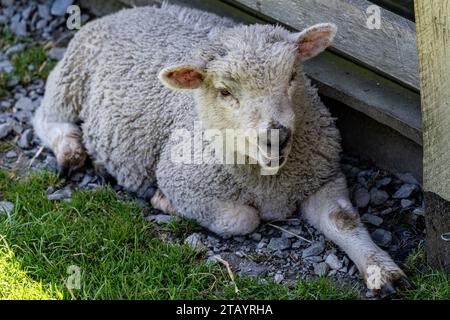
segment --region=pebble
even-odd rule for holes
[[[343,266],[343,264],[341,260],[334,254],[329,254],[325,260],[325,262],[331,269],[336,270],[341,269]]]
[[[272,238],[269,242],[267,246],[268,249],[272,251],[281,251],[290,248],[291,244],[291,242],[290,240],[286,238],[281,237],[279,238]]]
[[[5,72],[3,73],[11,74],[13,72],[14,68],[12,64],[9,60],[5,60],[7,61],[0,61],[0,72]]]
[[[13,127],[11,123],[0,124],[0,139],[4,139],[6,137],[13,131]]]
[[[201,236],[199,233],[194,233],[190,235],[185,239],[184,243],[188,245],[195,251],[200,252],[206,250],[206,246],[202,243]]]
[[[25,49],[25,45],[21,43],[19,43],[9,48],[5,51],[5,55],[8,57],[10,57],[14,54],[24,50]]]
[[[58,60],[58,61],[62,59],[66,51],[66,49],[64,48],[52,48],[48,51],[47,55],[52,59]]]
[[[401,202],[401,207],[403,208],[407,208],[411,207],[414,203],[414,201],[407,199],[402,199]]]
[[[17,152],[16,152],[12,150],[10,151],[8,151],[5,156],[5,157],[9,159],[14,158],[18,157],[17,156]]]
[[[43,19],[44,21],[48,21],[52,19],[51,15],[50,14],[50,9],[47,5],[43,4],[39,4],[41,5],[38,5],[38,13],[39,17]]]
[[[152,222],[154,222],[159,225],[163,224],[167,224],[172,222],[178,220],[178,217],[173,215],[159,214],[155,214],[157,215],[150,215],[146,217],[146,220]]]
[[[67,8],[75,1],[71,0],[55,0],[51,8],[51,14],[55,16],[63,16],[66,14]]]
[[[251,235],[252,240],[256,241],[260,241],[262,237],[263,236],[259,233],[256,232]]]
[[[373,206],[379,206],[385,203],[389,198],[389,196],[387,192],[380,190],[376,188],[372,188],[370,192],[370,201]]]
[[[72,190],[69,188],[63,188],[65,189],[58,190],[48,195],[48,199],[54,201],[61,200],[70,199],[72,195]]]
[[[404,174],[400,174],[396,176],[405,183],[410,184],[419,185],[419,183],[415,177],[410,173],[402,173]]]
[[[34,107],[32,100],[26,97],[20,97],[22,98],[18,99],[14,106],[15,111],[33,111]]]
[[[328,264],[324,262],[321,262],[314,265],[314,274],[315,274],[319,276],[324,276],[328,274],[329,268]]]
[[[371,235],[375,243],[381,246],[386,247],[392,242],[392,235],[389,231],[379,228],[375,230]]]
[[[383,187],[388,185],[392,182],[392,178],[388,177],[385,177],[383,178],[379,180],[378,180],[376,184],[377,188]]]
[[[322,242],[316,242],[304,250],[303,250],[302,254],[302,258],[306,258],[308,257],[320,255],[324,250],[325,248],[325,244]]]
[[[395,199],[402,199],[410,197],[412,193],[416,190],[416,186],[412,184],[403,184],[396,192],[393,197]]]
[[[0,201],[0,214],[5,214],[9,216],[12,211],[14,207],[14,204],[10,202],[6,201]]]
[[[363,188],[360,188],[355,191],[354,196],[355,201],[356,205],[358,208],[362,208],[366,207],[369,203],[371,198],[370,199],[370,195],[367,189]]]
[[[371,214],[364,214],[361,218],[362,221],[368,223],[369,223],[375,226],[379,226],[383,223],[383,219],[381,217]]]
[[[280,284],[284,279],[284,275],[280,273],[277,273],[274,277],[274,279],[275,283]]]
[[[239,265],[239,273],[237,273],[241,276],[246,276],[254,278],[263,276],[267,271],[267,268],[262,265],[255,262],[254,261],[244,260]]]
[[[31,144],[33,137],[33,129],[28,129],[24,131],[21,136],[17,143],[18,146],[23,149],[30,149],[32,145]]]

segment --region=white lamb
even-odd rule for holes
[[[82,168],[87,157],[117,179],[118,183],[139,194],[146,196],[156,180],[159,189],[151,198],[153,207],[195,220],[201,225],[221,235],[249,234],[264,220],[285,218],[301,210],[305,219],[343,249],[355,263],[370,289],[391,293],[396,283],[403,282],[405,275],[386,253],[374,244],[349,199],[346,181],[340,170],[340,137],[332,118],[303,72],[302,62],[315,56],[331,44],[337,29],[333,24],[317,24],[299,33],[292,33],[283,28],[266,25],[240,25],[208,13],[167,5],[161,8],[147,7],[125,10],[89,23],[76,34],[63,58],[49,76],[44,99],[34,118],[35,131],[45,145],[53,151],[62,170],[71,171]],[[273,162],[272,152],[257,157],[257,164],[225,164],[179,163],[170,158],[177,143],[171,136],[177,129],[192,132],[196,121],[205,129],[216,129],[223,133],[227,129],[254,129],[259,132],[274,129],[279,131],[280,145],[271,149],[279,151],[277,173],[272,175],[262,175],[260,170]],[[238,148],[237,153],[252,158],[247,149]]]

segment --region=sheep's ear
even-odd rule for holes
[[[187,65],[182,65],[172,66],[164,69],[160,71],[159,76],[160,81],[167,87],[171,89],[178,90],[183,89],[187,90],[192,89],[197,89],[202,83],[204,79],[204,75],[203,70],[195,66],[185,64]]]
[[[320,23],[322,24],[317,24],[304,30],[298,34],[295,35],[298,47],[299,56],[302,61],[305,61],[314,57],[323,51],[333,43],[333,40],[337,32],[337,26],[333,24],[329,23]]]

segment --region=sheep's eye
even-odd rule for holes
[[[221,96],[226,97],[232,96],[230,95],[232,94],[228,91],[229,90],[224,89],[220,90],[220,92]]]

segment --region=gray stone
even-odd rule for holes
[[[4,139],[6,137],[13,131],[13,127],[11,123],[0,124],[0,139]]]
[[[18,153],[12,150],[10,151],[8,151],[5,156],[5,157],[9,159],[14,158],[15,158],[19,155],[16,154]]]
[[[398,199],[402,199],[410,197],[412,193],[416,190],[417,187],[415,185],[411,184],[403,184],[396,192],[393,197],[393,198]]]
[[[185,239],[184,243],[188,245],[194,250],[199,252],[202,251],[206,250],[206,246],[202,243],[201,236],[199,233],[194,233],[190,235]]]
[[[260,233],[256,233],[256,232],[252,234],[251,237],[254,241],[260,241],[262,237]]]
[[[404,174],[400,174],[396,176],[405,183],[410,184],[420,185],[419,184],[419,183],[415,177],[410,173],[402,173]]]
[[[27,149],[31,148],[31,143],[33,139],[33,130],[31,129],[26,129],[22,134],[18,142],[17,143],[18,146],[23,149]]]
[[[302,247],[303,243],[303,241],[299,240],[295,242],[294,242],[291,247],[293,248],[291,249],[298,249]]]
[[[376,184],[377,188],[384,187],[388,185],[392,182],[392,179],[390,177],[386,177],[384,178],[383,178],[379,180],[378,180]]]
[[[253,261],[245,260],[239,264],[239,273],[237,273],[241,276],[246,276],[254,278],[262,276],[267,272],[267,268],[264,266]]]
[[[401,207],[405,209],[405,208],[409,208],[410,207],[414,204],[414,201],[407,199],[402,199],[401,202]]]
[[[50,7],[45,4],[42,4],[38,5],[38,13],[39,17],[47,21],[51,20],[52,18],[50,14]]]
[[[1,61],[0,64],[0,72],[5,72],[3,73],[11,74],[13,72],[14,68],[12,64],[9,60],[5,60],[7,61]]]
[[[370,192],[371,204],[375,206],[379,206],[385,203],[389,198],[389,196],[387,192],[380,190],[376,188],[372,188]]]
[[[14,207],[14,204],[10,202],[6,201],[0,201],[0,214],[5,214],[9,216],[12,211]]]
[[[14,16],[12,20],[11,19],[10,28],[11,32],[17,36],[27,36],[28,34],[26,25],[26,21],[21,19],[20,14],[18,17]]]
[[[355,191],[354,196],[355,202],[357,207],[359,208],[363,208],[367,206],[369,203],[370,199],[370,195],[366,188],[359,188]]]
[[[25,45],[21,43],[19,43],[9,48],[5,51],[5,55],[8,57],[10,57],[14,54],[23,51],[25,49]]]
[[[178,220],[178,217],[173,215],[159,214],[155,214],[157,215],[150,215],[146,217],[146,220],[149,221],[154,222],[157,224],[165,224]]]
[[[291,242],[290,240],[286,238],[281,237],[279,238],[272,238],[267,246],[268,249],[272,251],[281,251],[290,248],[291,244]]]
[[[388,231],[380,228],[377,228],[371,235],[371,236],[375,243],[381,246],[386,247],[392,242],[392,236],[391,232]]]
[[[342,262],[336,255],[332,253],[333,254],[329,254],[325,260],[325,262],[330,268],[334,270],[338,270],[342,268],[343,267],[343,263]]]
[[[320,255],[324,250],[325,248],[325,244],[322,242],[316,242],[304,250],[303,250],[302,254],[302,258],[306,258],[308,257]]]
[[[274,282],[278,284],[280,284],[284,279],[284,275],[280,273],[276,273],[278,274],[275,274],[274,278]]]
[[[71,0],[55,0],[51,8],[51,14],[57,16],[63,16],[66,14],[67,8],[75,1]]]
[[[48,199],[54,201],[61,200],[70,199],[72,195],[72,190],[69,188],[63,188],[65,189],[58,190],[49,195],[48,194]]]
[[[382,218],[372,214],[364,214],[361,218],[362,221],[368,223],[369,223],[375,226],[379,226],[383,223],[383,219]]]
[[[319,276],[324,276],[328,274],[329,268],[328,264],[324,262],[321,262],[314,265],[314,274],[315,274]]]
[[[42,29],[46,27],[48,22],[46,20],[43,19],[39,20],[36,24],[36,29],[38,30]]]
[[[26,97],[21,97],[15,104],[14,109],[17,111],[22,111],[20,110],[29,111],[33,111],[33,104],[32,100]]]
[[[15,0],[1,0],[2,7],[11,7],[13,5],[14,1]]]
[[[413,214],[420,216],[425,216],[425,212],[424,208],[417,208],[413,210]]]
[[[349,270],[348,273],[351,277],[352,276],[357,272],[357,269],[355,265],[352,265]]]
[[[57,48],[55,47],[50,49],[47,54],[51,59],[60,60],[62,59],[66,51],[66,49],[64,48]]]

